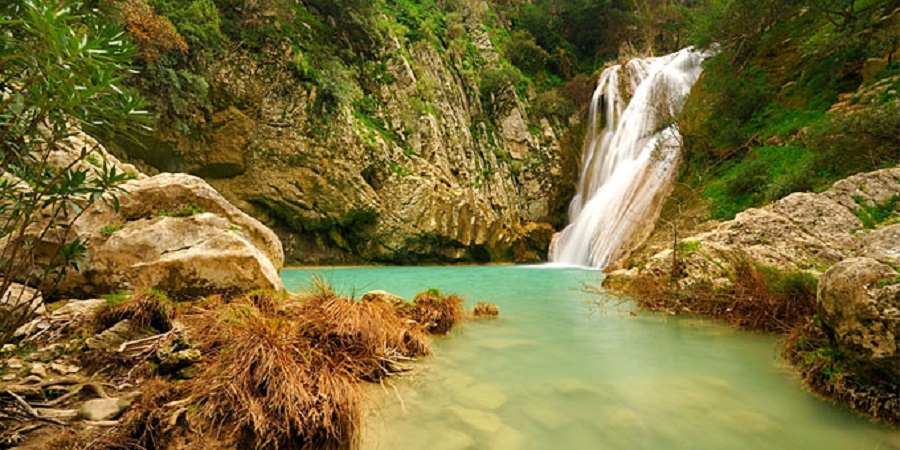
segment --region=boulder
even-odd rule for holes
[[[776,202],[772,205],[771,210],[789,219],[804,231],[836,248],[849,249],[855,248],[859,244],[855,235],[850,232],[862,227],[862,222],[852,211],[833,200],[825,196],[809,193],[795,193]]]
[[[818,305],[823,326],[837,348],[843,356],[851,372],[865,382],[876,384],[885,383],[900,383],[900,274],[891,267],[870,258],[851,258],[834,265],[821,277],[818,293]]]
[[[864,240],[864,245],[861,254],[879,261],[890,265],[894,267],[900,267],[900,224],[893,224],[888,226],[875,230],[867,234]]]
[[[70,271],[62,282],[51,291],[54,297],[95,297],[107,293],[151,288],[163,291],[176,299],[214,294],[231,294],[255,290],[284,290],[279,274],[284,260],[280,242],[273,232],[229,203],[204,181],[194,176],[179,174],[161,174],[125,183],[118,211],[106,204],[100,203],[91,208],[73,225],[72,230],[88,247],[88,269],[81,273]]]

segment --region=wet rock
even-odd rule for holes
[[[495,317],[499,316],[499,308],[495,305],[485,302],[480,302],[475,305],[473,312],[474,317]]]
[[[479,346],[490,349],[499,351],[503,351],[515,348],[521,348],[538,347],[536,342],[523,339],[509,338],[492,338],[490,339],[485,339],[479,342]]]
[[[96,399],[85,402],[81,407],[79,415],[86,420],[96,422],[114,420],[126,410],[139,395],[135,393],[124,396]]]
[[[870,258],[851,258],[837,264],[825,273],[820,282],[818,296],[818,303],[823,326],[844,358],[849,369],[862,380],[877,385],[883,383],[900,383],[900,274],[891,267]]]
[[[594,394],[597,390],[589,384],[573,378],[562,378],[555,380],[552,384],[553,389],[562,395],[575,395]]]
[[[517,450],[526,448],[527,440],[525,436],[520,431],[508,426],[504,426],[494,434],[490,448],[493,450]]]
[[[631,432],[640,432],[646,430],[647,426],[641,415],[631,409],[623,407],[617,407],[608,411],[603,417],[601,421],[604,427],[608,427],[620,430],[627,430]]]
[[[435,430],[434,436],[429,445],[429,450],[463,450],[475,448],[475,442],[472,437],[465,433],[455,430]]]
[[[540,426],[548,430],[556,430],[568,422],[568,418],[554,409],[549,408],[543,405],[531,405],[525,408],[525,415]]]

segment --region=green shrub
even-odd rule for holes
[[[677,243],[676,250],[679,252],[688,253],[700,251],[699,250],[702,244],[701,241],[696,241],[682,240]]]
[[[124,225],[118,224],[116,225],[108,225],[101,227],[100,231],[103,236],[108,237],[120,230],[123,229]]]
[[[770,291],[779,294],[784,294],[790,296],[798,296],[815,297],[817,292],[818,280],[815,276],[807,272],[801,271],[785,271],[775,267],[767,266],[762,266],[758,269],[763,275],[763,281]]]
[[[188,204],[181,205],[174,210],[168,211],[163,210],[158,213],[160,217],[189,217],[207,212],[205,209],[193,203],[186,203]]]
[[[485,105],[492,106],[494,110],[504,110],[506,105],[499,103],[503,100],[501,95],[506,89],[513,88],[518,92],[523,93],[527,88],[529,84],[529,80],[517,69],[513,67],[504,67],[500,68],[487,70],[482,76],[479,88],[482,101]]]
[[[147,126],[149,117],[142,99],[125,85],[135,48],[123,35],[121,24],[112,22],[98,10],[82,3],[51,0],[33,0],[26,2],[0,2],[0,78],[3,92],[0,104],[0,182],[0,235],[5,239],[0,255],[0,298],[6,297],[13,281],[36,287],[47,296],[69,272],[87,270],[87,243],[68,232],[79,214],[101,201],[116,210],[126,175],[104,161],[99,167],[83,168],[82,162],[98,152],[98,146],[84,146],[67,167],[54,167],[50,162],[52,153],[65,149],[65,139],[78,131],[131,133],[136,125]],[[22,298],[0,311],[0,345],[9,342],[17,328],[28,321],[41,303],[34,298]],[[44,244],[44,237],[57,236],[50,245]]]
[[[525,73],[532,75],[540,74],[545,68],[549,57],[548,52],[539,46],[531,34],[524,31],[520,31],[512,34],[512,40],[506,44],[506,57],[512,64],[520,69]]]
[[[156,12],[168,18],[185,39],[191,52],[196,54],[201,53],[215,54],[224,50],[227,39],[221,30],[221,20],[218,8],[213,0],[193,0],[188,2],[175,0],[151,0],[150,2]]]
[[[883,203],[869,206],[865,205],[853,211],[862,222],[865,229],[873,229],[890,219],[900,208],[900,195],[894,195]]]

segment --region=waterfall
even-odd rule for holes
[[[671,118],[677,113],[689,91],[700,75],[702,61],[706,55],[689,48],[666,56],[636,59],[605,69],[601,74],[592,101],[582,157],[581,173],[576,193],[569,207],[569,226],[555,236],[550,252],[552,262],[603,268],[630,254],[649,234],[677,175],[681,137]]]

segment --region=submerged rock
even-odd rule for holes
[[[862,380],[873,384],[890,383],[900,383],[900,274],[891,267],[870,258],[851,258],[837,264],[827,271],[820,281],[818,302],[823,325],[852,372]]]
[[[454,415],[461,423],[465,424],[467,429],[472,429],[489,435],[498,431],[504,424],[500,417],[494,413],[456,406],[451,406],[447,410]]]
[[[459,393],[460,399],[466,404],[472,407],[484,410],[495,410],[507,403],[508,397],[499,385],[484,383],[470,386]]]
[[[473,310],[473,315],[476,317],[495,317],[499,316],[499,309],[497,306],[487,302],[478,302],[475,306]]]

